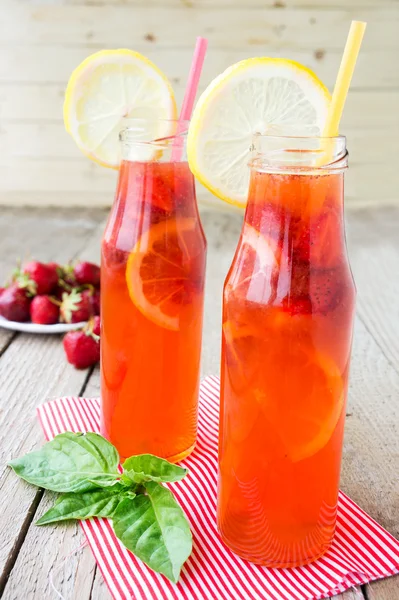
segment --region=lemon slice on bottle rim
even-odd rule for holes
[[[320,136],[326,119],[331,98],[327,89],[312,71],[297,62],[284,59],[263,57],[244,60],[233,65],[216,78],[201,95],[193,114],[188,135],[187,150],[190,167],[196,178],[216,196],[227,202],[242,207],[246,204],[249,179],[249,163],[253,134],[257,132],[277,136]]]
[[[118,168],[120,160],[119,143],[119,133],[123,127],[123,119],[142,119],[135,131],[131,131],[128,139],[146,142],[171,135],[174,129],[177,111],[174,93],[170,83],[164,74],[149,60],[137,52],[125,49],[99,51],[89,56],[73,71],[67,86],[64,105],[64,121],[66,129],[82,152],[96,162],[106,167]],[[144,159],[150,157],[142,155]]]

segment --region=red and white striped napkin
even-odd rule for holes
[[[198,443],[193,454],[182,463],[189,469],[189,477],[171,486],[176,497],[190,519],[194,540],[193,553],[183,568],[180,582],[175,586],[162,576],[154,573],[122,546],[113,533],[110,522],[106,519],[94,519],[80,522],[89,544],[114,599],[155,600],[163,599],[172,600],[308,600],[319,599],[342,592],[351,586],[399,573],[399,542],[380,526],[342,492],[339,497],[337,530],[332,546],[322,558],[306,567],[287,569],[270,569],[247,562],[234,555],[220,540],[216,526],[216,495],[219,380],[215,377],[208,377],[201,383],[200,398]],[[38,415],[47,440],[67,430],[76,432],[99,431],[100,404],[98,399],[66,397],[51,401],[38,407]]]

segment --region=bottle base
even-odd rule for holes
[[[331,545],[332,541],[325,545],[321,551],[314,555],[293,561],[272,561],[258,557],[242,551],[242,549],[234,546],[222,533],[218,527],[219,534],[223,542],[231,551],[244,560],[269,568],[293,568],[305,566],[316,561],[320,558],[327,552]]]
[[[176,463],[181,461],[188,457],[193,451],[195,449],[196,443],[194,442],[189,448],[177,454],[170,457],[165,457],[165,459],[172,463]]]

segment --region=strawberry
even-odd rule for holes
[[[343,239],[343,233],[341,220],[341,216],[338,211],[331,206],[327,205],[325,211],[315,218],[311,220],[309,224],[303,226],[301,231],[296,239],[294,239],[294,251],[298,259],[305,262],[309,262],[311,267],[317,269],[330,269],[336,266],[339,262],[342,255]]]
[[[315,271],[311,272],[309,293],[313,312],[325,314],[330,311],[335,309],[340,301],[341,298],[339,282],[337,280],[336,270],[326,270],[324,271]]]
[[[57,276],[57,280],[63,276],[63,269],[60,264],[53,262],[49,262],[51,263],[47,263],[47,265],[48,269],[52,270],[55,275]]]
[[[331,310],[335,309],[341,300],[342,296],[342,289],[337,279],[337,269],[331,269],[322,270],[309,268],[309,264],[293,262],[291,266],[291,280],[289,284],[289,292],[283,303],[284,309],[293,315],[302,314],[325,314]]]
[[[23,322],[28,321],[30,317],[29,310],[31,299],[28,297],[25,289],[20,287],[17,283],[13,283],[8,287],[3,289],[0,295],[0,315],[11,321]]]
[[[68,362],[79,369],[84,369],[97,363],[100,359],[100,338],[94,331],[95,325],[93,320],[82,330],[68,332],[63,339],[63,345]]]
[[[283,307],[285,311],[292,315],[301,315],[312,314],[312,305],[311,301],[309,297],[300,297],[298,298],[291,298],[285,302]]]
[[[32,323],[43,324],[54,324],[58,322],[60,312],[59,303],[49,296],[43,295],[38,295],[33,298],[30,307],[30,315]]]
[[[103,241],[102,248],[102,259],[104,262],[106,267],[110,269],[119,269],[126,268],[126,264],[129,256],[129,252],[116,247],[116,242],[112,241],[108,242]]]
[[[100,285],[100,267],[94,263],[86,262],[79,262],[74,268],[74,275],[77,283],[81,285],[86,284],[92,285],[96,287]]]
[[[87,294],[80,293],[74,288],[70,294],[64,293],[60,310],[61,321],[67,323],[76,323],[88,320],[93,314],[93,310],[90,299]]]
[[[23,267],[22,274],[19,270],[15,274],[14,279],[21,287],[25,287],[28,291],[34,295],[45,295],[51,293],[57,284],[58,280],[58,274],[52,267],[48,267],[46,264],[36,261],[32,261]]]
[[[93,333],[99,336],[100,336],[100,317],[98,316],[94,316],[93,319]]]

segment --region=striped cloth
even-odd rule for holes
[[[242,560],[225,547],[218,535],[216,527],[216,495],[219,380],[215,377],[208,377],[201,384],[198,443],[195,452],[183,463],[191,472],[184,481],[172,484],[173,492],[189,518],[194,538],[194,548],[191,556],[184,566],[179,584],[175,586],[162,576],[154,573],[125,549],[113,534],[111,523],[106,519],[94,519],[80,522],[95,558],[114,599],[123,600],[300,600],[319,599],[342,592],[351,586],[399,573],[399,542],[380,526],[344,494],[340,492],[336,535],[331,548],[321,559],[305,567],[288,569],[269,569]],[[38,406],[38,415],[47,440],[66,430],[76,432],[99,431],[100,404],[98,399],[64,397]]]

